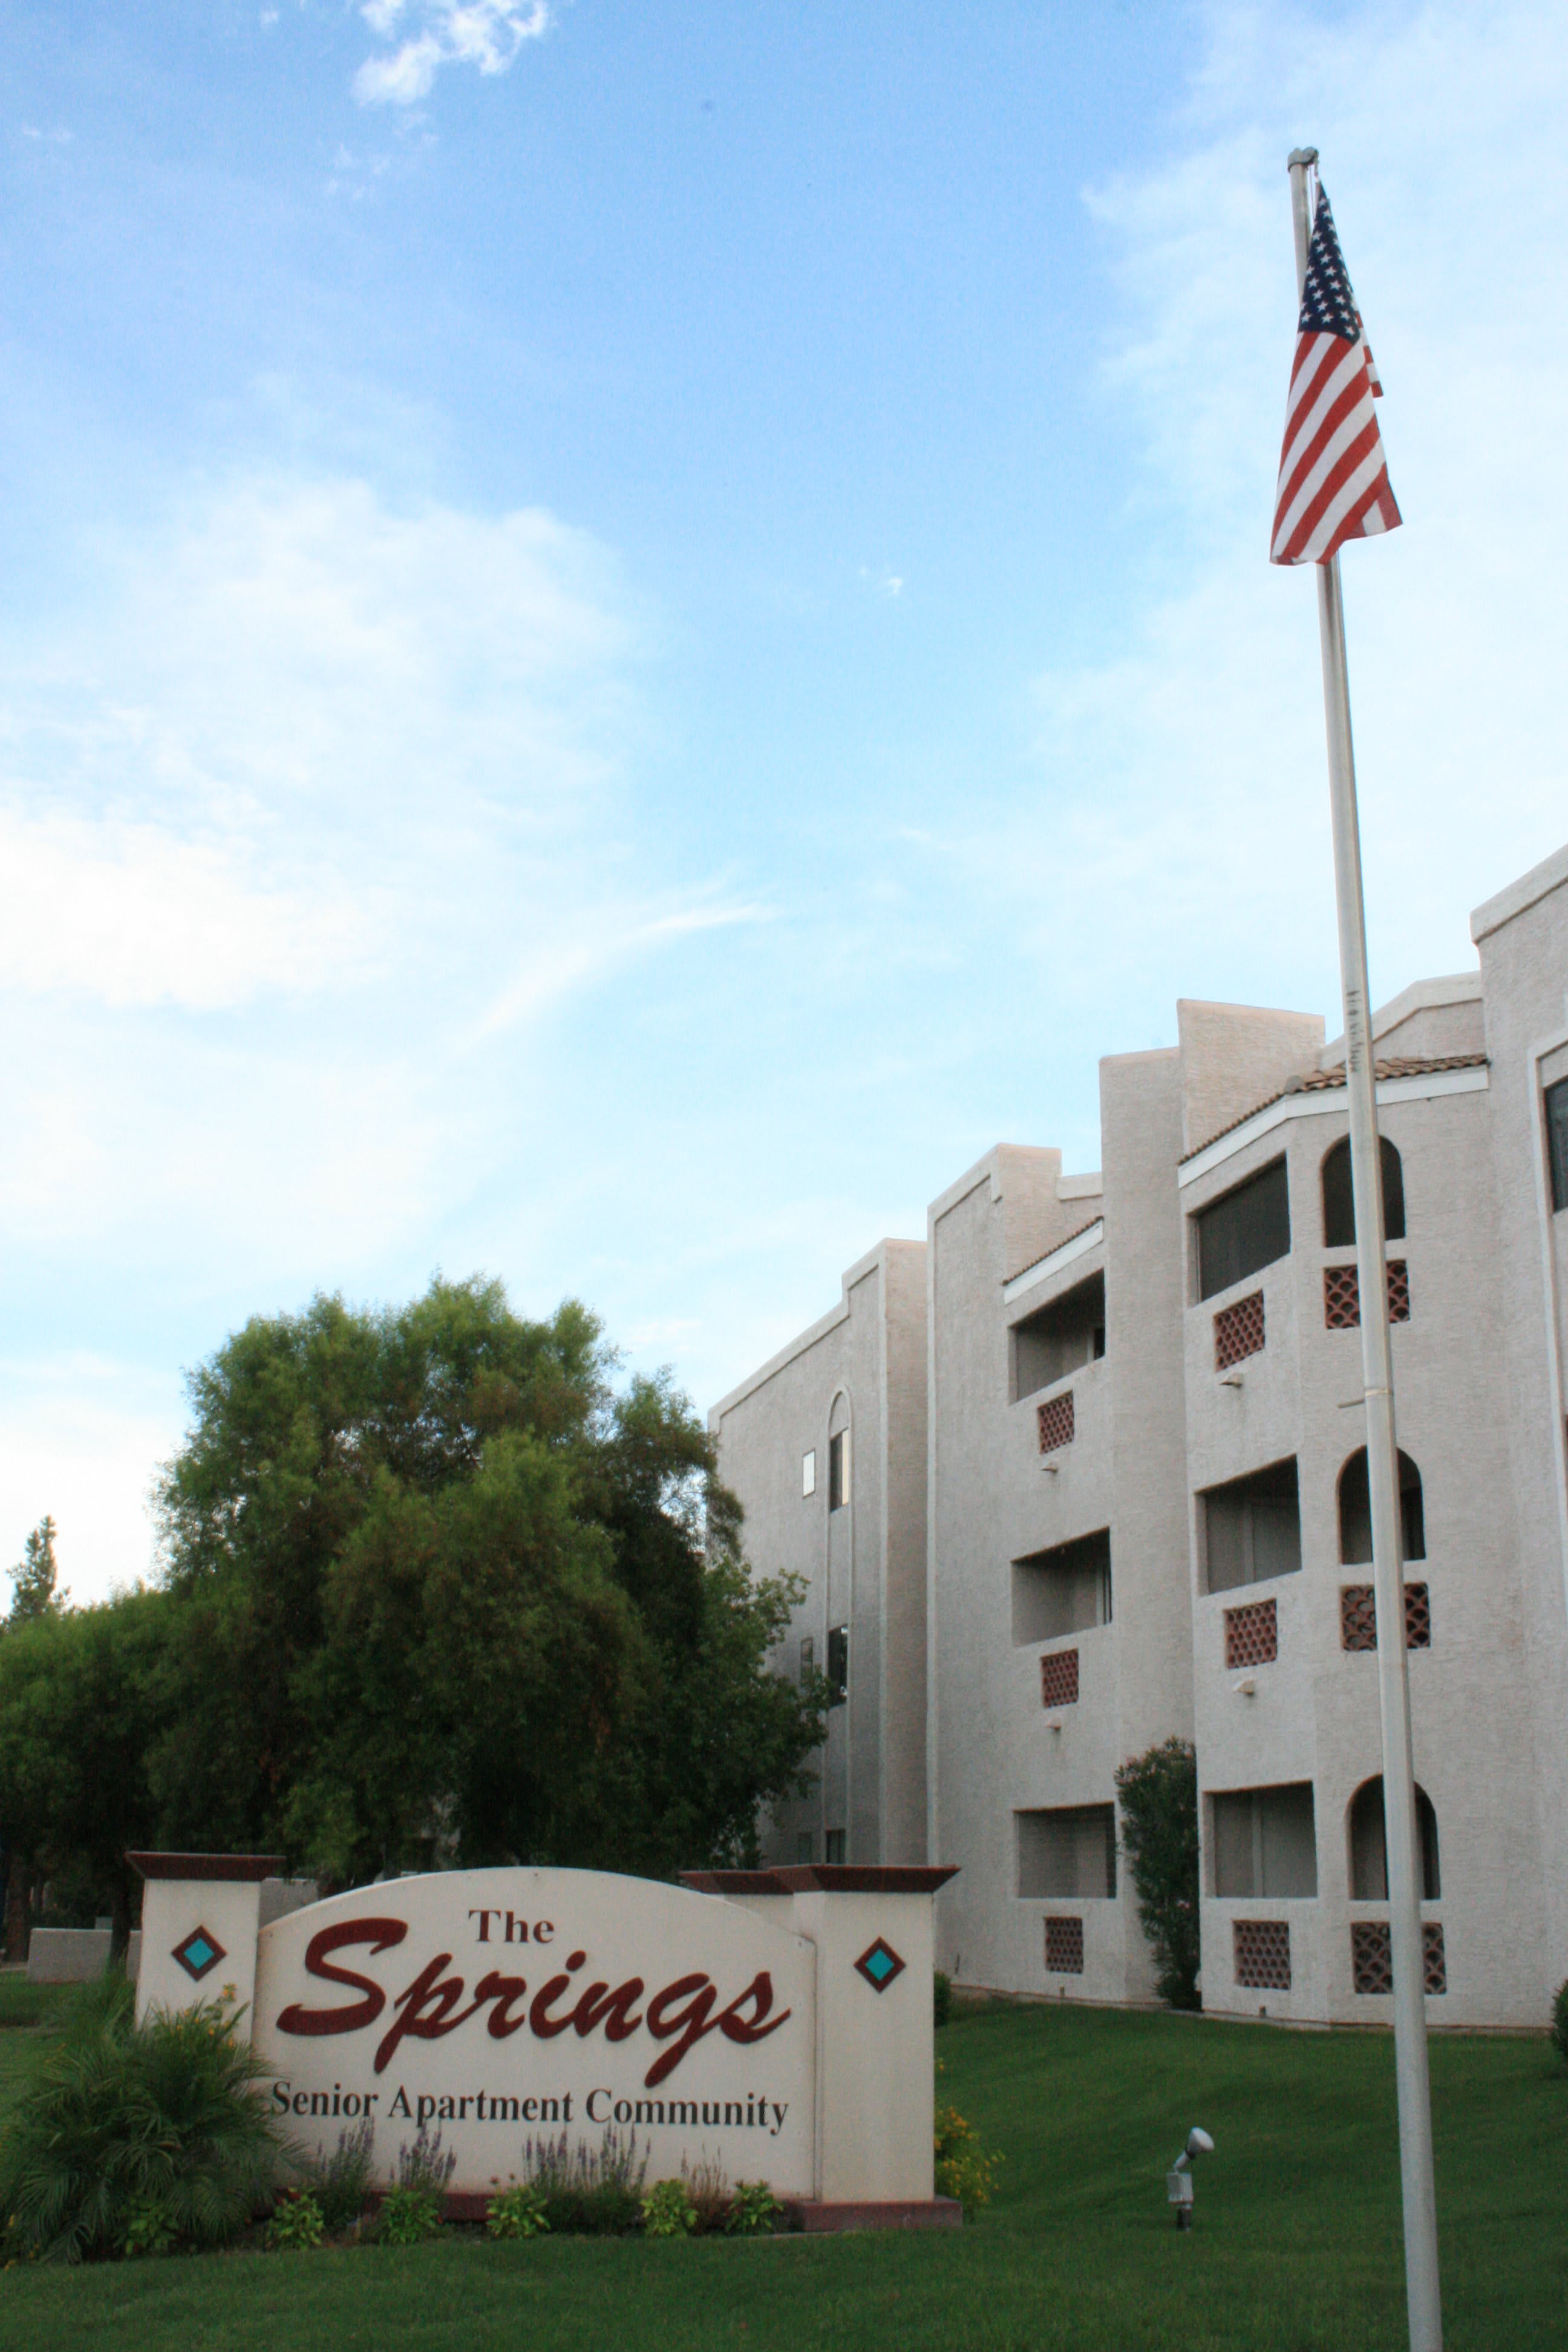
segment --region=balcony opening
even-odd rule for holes
[[[1194,1215],[1197,1239],[1200,1300],[1225,1289],[1289,1253],[1290,1236],[1286,1160],[1282,1158]]]
[[[1389,1900],[1385,1831],[1382,1776],[1376,1776],[1363,1783],[1352,1800],[1348,1818],[1352,1900],[1383,1902]],[[1441,1891],[1438,1831],[1436,1811],[1425,1790],[1416,1785],[1415,1800],[1423,1901],[1439,1901]]]
[[[826,1679],[829,1686],[828,1704],[831,1708],[846,1704],[849,1664],[849,1628],[847,1623],[828,1630],[826,1640]]]
[[[828,1449],[828,1509],[836,1512],[845,1507],[849,1500],[849,1432],[847,1426],[830,1436]]]
[[[1292,1457],[1199,1494],[1200,1525],[1205,1590],[1213,1593],[1300,1570],[1301,1564],[1299,1489],[1296,1460]]]
[[[1321,1171],[1324,1247],[1353,1247],[1356,1239],[1351,1153],[1348,1137],[1341,1139],[1324,1156]],[[1384,1241],[1405,1238],[1406,1231],[1402,1161],[1399,1150],[1385,1136],[1380,1141]]]
[[[1011,1401],[1016,1402],[1105,1355],[1105,1282],[1100,1272],[1011,1327]]]
[[[1317,1892],[1314,1800],[1310,1781],[1214,1793],[1211,1799],[1213,1885],[1215,1896],[1250,1898],[1316,1897]]]
[[[1340,1557],[1344,1564],[1370,1564],[1373,1556],[1367,1452],[1363,1446],[1352,1454],[1342,1466],[1339,1481]],[[1426,1558],[1423,1490],[1420,1471],[1402,1450],[1398,1454],[1402,1557],[1406,1562]]]
[[[1113,1803],[1019,1812],[1016,1814],[1017,1846],[1017,1889],[1021,1898],[1080,1897],[1114,1897],[1116,1891],[1116,1832]]]
[[[1110,1530],[1105,1528],[1012,1562],[1013,1640],[1016,1645],[1047,1641],[1111,1622],[1111,1559]]]
[[[1553,1213],[1568,1209],[1568,1078],[1557,1082],[1545,1089],[1543,1100],[1551,1198]]]

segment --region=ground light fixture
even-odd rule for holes
[[[1191,2158],[1200,2153],[1214,2152],[1215,2142],[1202,2127],[1194,2126],[1189,2133],[1185,2145],[1167,2175],[1167,2200],[1174,2209],[1175,2225],[1179,2231],[1191,2229],[1194,2200],[1194,2179],[1189,2168]]]

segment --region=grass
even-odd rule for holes
[[[549,2352],[1392,2352],[1405,2343],[1391,2043],[1384,2037],[1307,2033],[1151,2015],[1000,2005],[959,2018],[939,2038],[942,2096],[959,2106],[1005,2157],[997,2201],[961,2235],[683,2242],[549,2240],[499,2245],[459,2232],[423,2248],[215,2256],[59,2273],[16,2269],[0,2278],[0,2339],[39,2352],[89,2352],[110,2334],[142,2352],[460,2352],[527,2346]],[[1432,2047],[1447,2352],[1511,2352],[1568,2341],[1568,2076],[1544,2041],[1442,2037]],[[1199,2162],[1194,2231],[1178,2236],[1163,2202],[1163,2170],[1194,2121],[1213,2132],[1217,2152]]]
[[[0,1968],[0,2029],[35,2026],[47,2021],[58,2007],[66,1988],[30,1983],[20,1968]]]

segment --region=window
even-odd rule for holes
[[[1108,1804],[1017,1812],[1017,1888],[1020,1897],[1113,1897],[1116,1891],[1116,1835],[1114,1805]]]
[[[796,1864],[807,1865],[813,1863],[815,1856],[814,1849],[815,1843],[814,1833],[809,1830],[796,1832]]]
[[[1111,1622],[1111,1558],[1109,1528],[1095,1532],[1012,1562],[1013,1639],[1018,1644],[1044,1642]]]
[[[1321,1170],[1324,1247],[1352,1247],[1356,1241],[1350,1143],[1344,1137],[1325,1154]],[[1385,1136],[1380,1139],[1384,1241],[1405,1238],[1406,1230],[1401,1154]]]
[[[829,1864],[842,1864],[846,1859],[847,1832],[843,1828],[827,1830],[825,1840],[826,1850],[825,1860]]]
[[[809,1683],[815,1671],[815,1645],[814,1637],[808,1635],[802,1638],[799,1648],[799,1680],[803,1687]]]
[[[1568,1208],[1568,1079],[1563,1079],[1545,1089],[1543,1103],[1545,1118],[1552,1204],[1554,1213]]]
[[[846,1507],[848,1499],[849,1485],[849,1431],[846,1428],[830,1436],[828,1450],[828,1507],[831,1512]]]
[[[1313,1787],[1309,1781],[1217,1793],[1211,1798],[1213,1875],[1215,1895],[1248,1898],[1315,1897],[1317,1890]]]
[[[844,1704],[847,1697],[849,1652],[849,1628],[847,1623],[827,1631],[826,1675],[829,1685],[829,1706],[836,1706]]]
[[[1389,1899],[1382,1776],[1364,1781],[1352,1799],[1348,1811],[1352,1900],[1383,1902]],[[1440,1899],[1440,1868],[1437,1823],[1435,1811],[1425,1790],[1416,1785],[1415,1801],[1424,1901]]]
[[[1200,1494],[1199,1500],[1206,1591],[1213,1593],[1300,1570],[1301,1559],[1297,1464],[1293,1457]]]
[[[805,1452],[802,1459],[802,1498],[813,1496],[816,1490],[816,1452],[813,1449]]]
[[[1341,1559],[1346,1564],[1370,1563],[1373,1557],[1367,1454],[1364,1446],[1351,1455],[1342,1467],[1339,1481],[1339,1505]],[[1401,1450],[1399,1459],[1402,1556],[1405,1561],[1426,1559],[1422,1477],[1415,1464]]]
[[[1290,1236],[1286,1164],[1282,1158],[1196,1214],[1200,1298],[1205,1298],[1241,1280],[1290,1252]]]
[[[1103,1274],[1097,1274],[1012,1327],[1012,1402],[1017,1402],[1105,1355],[1105,1286]]]

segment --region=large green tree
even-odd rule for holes
[[[169,1605],[163,1595],[137,1590],[101,1605],[10,1621],[0,1638],[0,1818],[12,1848],[33,1874],[69,1880],[110,1914],[116,1950],[123,1951],[132,1917],[135,1884],[124,1853],[147,1840],[156,1819],[145,1766],[167,1700]]]
[[[321,1297],[302,1315],[252,1321],[194,1376],[195,1428],[161,1488],[174,1698],[148,1764],[165,1838],[193,1844],[271,1844],[344,1884],[419,1863],[521,1859],[658,1871],[749,1855],[758,1806],[795,1786],[822,1726],[807,1695],[767,1671],[767,1653],[788,1614],[788,1587],[750,1576],[740,1552],[736,1506],[715,1486],[706,1436],[684,1402],[659,1381],[611,1391],[612,1360],[590,1315],[570,1302],[546,1323],[514,1317],[498,1284],[437,1282],[411,1307],[368,1314]]]

